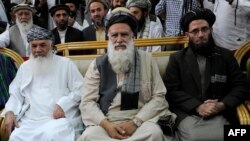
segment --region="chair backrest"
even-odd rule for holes
[[[247,61],[249,60],[250,54],[250,40],[248,41],[242,45],[241,45],[239,49],[238,48],[234,55],[238,63],[243,71],[246,71],[247,67]]]
[[[72,56],[73,58],[73,55],[71,55],[69,55],[69,51],[72,50],[79,50],[98,49],[106,49],[107,47],[107,41],[85,41],[83,42],[71,42],[67,43],[59,44],[56,45],[57,52],[63,52],[63,55],[65,56]],[[183,47],[187,47],[188,45],[188,38],[185,36],[177,36],[175,37],[171,37],[155,38],[139,39],[135,39],[134,42],[136,47],[154,46],[158,46],[173,45],[181,44],[185,46]],[[102,54],[98,54],[94,55],[82,55],[88,58],[92,56],[92,57],[96,57],[101,55]],[[74,55],[78,59],[77,55]]]
[[[85,42],[73,42],[61,44],[56,45],[57,51],[59,52],[63,52],[63,55],[73,60],[74,62],[77,66],[82,75],[84,76],[87,70],[90,63],[97,57],[102,55],[103,54],[87,55],[69,55],[69,51],[72,50],[96,49],[106,49],[107,47],[107,41],[89,41]],[[136,47],[152,46],[161,45],[161,46],[175,44],[181,44],[185,46],[183,47],[187,47],[188,43],[188,41],[187,37],[181,36],[177,37],[172,37],[143,39],[136,39],[135,42]],[[155,52],[151,53],[154,60],[155,60],[159,67],[159,69],[161,76],[163,76],[165,72],[166,67],[168,63],[169,57],[169,55],[176,51],[164,51],[162,52]]]
[[[6,55],[12,59],[15,63],[17,66],[18,67],[24,62],[23,58],[17,53],[14,51],[10,49],[6,48],[0,48],[0,52],[5,55]]]
[[[248,58],[246,65],[247,78],[250,82],[250,58]]]

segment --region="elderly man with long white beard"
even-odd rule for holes
[[[85,77],[84,92],[81,99],[80,108],[83,122],[87,126],[81,137],[78,138],[78,141],[113,141],[117,140],[136,141],[163,141],[168,140],[157,123],[156,123],[161,115],[169,115],[171,120],[175,120],[175,115],[168,110],[168,104],[165,99],[166,89],[160,76],[157,64],[153,61],[151,56],[144,51],[136,49],[134,45],[133,40],[137,33],[137,23],[135,17],[125,8],[121,7],[113,10],[108,16],[105,23],[106,32],[109,38],[108,45],[108,53],[98,58],[91,63],[86,73]]]
[[[34,8],[31,6],[27,4],[19,4],[12,8],[12,10],[14,13],[16,17],[16,25],[11,26],[11,27],[0,35],[0,47],[7,47],[15,51],[24,57],[28,57],[30,54],[27,39],[27,32],[33,27],[37,27],[37,26],[33,24],[33,16]]]
[[[38,27],[30,30],[27,35],[27,39],[30,45],[31,55],[30,59],[22,64],[19,69],[15,78],[10,85],[9,89],[10,97],[2,114],[5,118],[5,123],[7,132],[10,136],[9,141],[74,141],[77,136],[80,135],[83,130],[83,125],[80,114],[79,106],[82,92],[83,92],[83,78],[74,63],[67,58],[52,54],[52,33],[45,29]]]

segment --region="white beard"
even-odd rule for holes
[[[119,45],[118,44],[114,44],[110,41],[108,41],[108,53],[109,61],[111,65],[113,70],[117,73],[124,73],[128,71],[130,67],[130,65],[134,60],[134,43],[132,39],[126,44],[127,43],[121,43],[127,47],[125,50],[115,50],[115,46]]]
[[[16,19],[16,23],[18,27],[20,30],[20,31],[27,32],[32,28],[33,24],[33,19],[32,18],[27,22],[22,22],[18,19]]]
[[[32,72],[33,76],[43,76],[48,74],[52,72],[53,66],[53,55],[51,50],[45,57],[39,56],[35,58],[32,53],[30,56],[30,59],[29,60],[31,64],[32,68]]]

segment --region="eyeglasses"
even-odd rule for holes
[[[196,35],[201,31],[202,33],[206,33],[212,28],[208,27],[204,27],[200,29],[195,29],[187,33],[190,33]]]

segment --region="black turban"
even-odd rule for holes
[[[180,19],[180,24],[181,28],[185,33],[188,29],[188,27],[191,21],[192,22],[194,20],[203,19],[207,21],[209,25],[209,27],[212,27],[216,19],[215,15],[214,14],[211,10],[204,8],[197,8],[199,9],[195,9],[188,12]]]
[[[63,4],[59,4],[57,5],[56,5],[50,8],[49,11],[50,12],[52,17],[53,17],[56,11],[61,10],[65,10],[69,15],[70,11],[70,10],[68,6]]]
[[[111,25],[118,23],[125,23],[129,25],[135,36],[136,38],[137,34],[137,27],[138,29],[137,21],[134,16],[133,16],[127,8],[123,7],[117,7],[119,8],[115,8],[109,15],[108,14],[105,20],[105,28],[106,32],[108,32],[108,28],[109,29]]]

